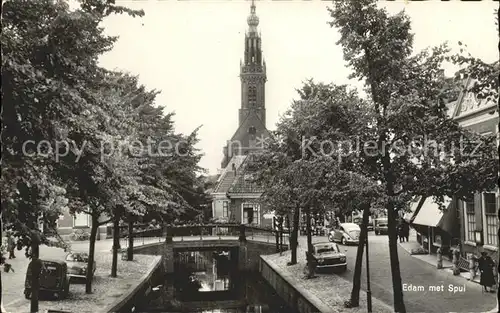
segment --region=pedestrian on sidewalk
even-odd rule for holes
[[[409,237],[410,229],[409,224],[405,222],[403,222],[403,236],[405,241],[407,242],[409,241]]]
[[[9,254],[9,259],[13,259],[16,258],[15,253],[15,249],[16,245],[15,240],[11,233],[7,233],[7,247]]]
[[[495,292],[491,290],[492,286],[495,285],[495,280],[493,270],[493,268],[495,265],[493,261],[490,256],[488,256],[486,252],[482,252],[480,257],[478,261],[478,267],[480,271],[481,274],[480,279],[480,284],[485,288],[483,289],[487,292]],[[489,286],[490,290],[487,290]]]
[[[404,240],[403,229],[403,225],[401,224],[397,226],[397,231],[399,239],[399,241],[401,244]]]

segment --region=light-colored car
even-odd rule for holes
[[[387,218],[378,218],[374,220],[374,231],[376,235],[383,234],[387,234],[388,232],[388,222]]]
[[[346,255],[340,252],[339,246],[335,243],[327,242],[321,242],[313,244],[313,253],[312,257],[316,260],[316,268],[323,268],[340,269],[343,273],[347,268],[347,264]]]
[[[359,244],[360,228],[358,224],[352,223],[341,223],[338,228],[331,231],[328,236],[329,241],[334,242],[339,242],[344,245],[352,244],[356,245]]]
[[[80,252],[72,252],[67,255],[65,259],[66,263],[68,267],[68,273],[70,277],[81,278],[86,278],[87,273],[88,257],[89,259],[88,253]],[[94,259],[92,271],[95,273],[96,267],[96,263]]]
[[[353,223],[354,223],[361,227],[362,225],[362,217],[356,217],[354,218],[353,219]],[[368,220],[367,229],[368,231],[373,230],[373,221],[371,217],[370,216]]]

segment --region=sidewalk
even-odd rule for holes
[[[411,229],[410,232],[409,241],[407,242],[399,243],[399,245],[413,257],[421,260],[437,268],[437,255],[422,254],[424,255],[414,255],[410,252],[414,249],[421,248],[420,244],[416,240],[416,233],[414,229]],[[452,271],[453,263],[443,258],[443,269],[447,272],[451,273],[453,276],[453,269]],[[460,272],[460,276],[470,281],[470,272]],[[471,281],[479,284],[480,280],[479,275],[475,275],[477,276]]]
[[[15,272],[6,273],[2,272],[2,278],[9,282],[3,285],[2,296],[2,304],[7,310],[24,300],[23,290],[27,267],[30,261],[30,260],[25,257],[24,250],[20,251],[16,251],[16,258],[11,260],[6,261],[11,264]],[[40,248],[40,258],[45,258],[63,260],[67,254],[63,249],[42,245]],[[96,258],[103,255],[111,255],[111,250],[113,243],[113,239],[97,240],[95,247]],[[88,252],[89,246],[89,240],[85,241],[79,241],[71,242],[71,250],[77,252]],[[134,241],[134,246],[140,246],[144,244],[149,244],[163,241],[166,239],[159,237],[153,237],[149,238],[140,238]],[[122,248],[126,248],[128,243],[123,239],[120,243]],[[97,269],[101,268],[101,264],[98,262]],[[8,311],[11,312],[20,312],[18,311]],[[1,266],[0,270],[4,270]]]

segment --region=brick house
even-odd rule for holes
[[[411,220],[413,226],[418,232],[417,238],[421,245],[433,253],[440,247],[460,248],[461,253],[464,258],[469,254],[479,255],[483,251],[488,253],[494,260],[498,260],[498,241],[497,237],[498,225],[499,193],[497,187],[489,192],[479,193],[467,201],[463,201],[456,198],[447,200],[446,209],[442,211],[430,198],[419,204],[419,198],[411,205],[412,217],[407,216],[406,220]],[[497,105],[494,101],[478,100],[475,94],[466,91],[474,81],[467,79],[456,101],[447,104],[449,116],[454,119],[463,127],[483,135],[496,134],[498,143],[498,128],[499,118]],[[476,235],[483,239],[483,245],[476,243]]]
[[[498,241],[497,237],[498,225],[498,221],[497,212],[499,208],[499,193],[497,188],[484,193],[478,193],[472,198],[467,201],[458,201],[459,222],[461,233],[461,245],[463,254],[471,253],[478,254],[483,251],[487,252],[494,260],[498,260]],[[462,92],[459,97],[454,111],[453,118],[458,121],[460,125],[482,135],[493,134],[497,135],[497,144],[499,135],[498,130],[499,117],[497,105],[495,101],[478,100],[476,96],[471,92]],[[476,231],[483,239],[483,246],[479,247],[475,241]],[[472,85],[472,79],[466,81],[466,86]]]
[[[74,215],[72,215],[68,212],[64,212],[64,214],[60,216],[59,220],[57,222],[57,229],[59,234],[64,238],[68,236],[76,230],[81,230],[90,232],[91,223],[92,223],[90,215],[83,213],[77,213]],[[108,224],[99,226],[98,237],[103,239],[106,238]],[[104,216],[99,220],[103,221],[107,219]]]

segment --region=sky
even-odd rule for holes
[[[175,112],[175,123],[176,131],[188,134],[200,125],[198,148],[204,153],[200,165],[211,174],[216,174],[223,157],[222,148],[238,128],[238,111],[240,104],[239,60],[243,58],[244,39],[251,2],[243,0],[193,0],[189,1],[169,0],[116,0],[117,4],[144,11],[146,16],[133,18],[126,15],[113,16],[106,19],[103,25],[107,34],[120,36],[113,50],[102,56],[100,61],[102,66],[131,73],[139,76],[140,82],[148,88],[162,91],[155,101],[157,105],[165,107],[165,112]],[[297,98],[296,90],[306,79],[311,78],[318,82],[341,84],[349,84],[356,88],[362,88],[362,82],[347,80],[351,70],[345,65],[341,47],[335,44],[339,38],[338,32],[327,24],[330,19],[327,8],[332,2],[316,0],[311,1],[289,0],[256,0],[256,12],[260,20],[259,27],[262,37],[263,55],[267,65],[266,106],[267,129],[273,130],[281,115],[285,113],[293,99]],[[401,0],[393,2],[382,1],[378,4],[394,14],[404,9],[411,19],[414,36],[414,52],[449,41],[451,47],[457,47],[458,40],[466,44],[471,54],[488,62],[498,60],[498,34],[494,21],[494,12],[499,2],[491,1],[471,2],[453,1],[445,2],[437,1],[411,2]]]

